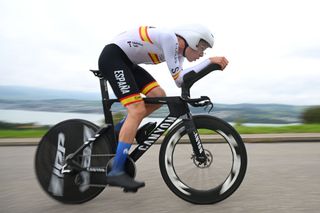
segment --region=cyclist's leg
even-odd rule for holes
[[[114,129],[117,134],[119,134],[120,131],[122,126],[123,126],[124,123],[127,116],[126,116],[122,118],[118,123],[114,125]]]
[[[144,183],[136,182],[124,172],[124,166],[136,131],[145,113],[144,103],[140,95],[140,92],[131,71],[132,63],[118,46],[113,44],[106,46],[101,55],[99,61],[99,68],[104,76],[109,82],[115,94],[120,101],[128,110],[128,116],[124,123],[125,128],[121,128],[119,141],[116,154],[113,165],[112,170],[108,176],[107,181],[109,185],[120,186],[129,189],[136,189],[145,185]]]
[[[143,100],[126,106],[128,114],[120,131],[118,145],[117,149],[116,154],[111,172],[108,175],[108,179],[107,181],[109,185],[123,187],[127,189],[131,189],[135,190],[136,189],[145,186],[144,182],[139,182],[132,179],[125,171],[125,165],[129,151],[134,139],[137,130],[139,125],[146,113],[146,112]]]
[[[164,90],[159,86],[149,92],[146,96],[147,97],[165,97],[166,95]],[[146,112],[145,118],[146,117],[156,110],[160,108],[162,106],[159,104],[145,104]],[[126,115],[125,117],[118,122],[114,127],[115,131],[119,133],[127,117]]]
[[[144,186],[144,182],[139,182],[132,179],[129,175],[125,173],[125,168],[124,168],[128,153],[137,131],[139,125],[146,113],[144,102],[140,101],[126,106],[128,114],[120,131],[119,137],[119,141],[112,169],[108,175],[107,180],[108,184],[114,186],[118,186],[134,190]]]
[[[146,70],[141,67],[137,65],[133,65],[132,67],[132,71],[134,75],[135,81],[136,82],[138,87],[139,87],[140,93],[144,94],[147,97],[164,97],[166,96],[165,92],[156,81]],[[149,115],[156,110],[161,107],[161,105],[153,104],[145,104],[146,112],[146,113],[145,117]],[[123,125],[126,118],[125,116],[120,122],[115,125],[115,131],[119,133],[121,128]]]
[[[145,95],[147,97],[165,97],[166,95],[165,91],[164,91],[153,77],[143,68],[138,65],[134,65],[133,70],[134,76],[141,93]],[[161,105],[159,104],[145,104],[146,108],[146,116],[150,115],[153,112],[161,107]]]
[[[120,141],[124,141],[128,143],[132,143],[135,137],[138,127],[142,120],[146,115],[146,107],[143,101],[135,103],[134,103],[127,106],[127,111],[128,113],[119,135],[119,139]]]
[[[165,91],[159,86],[160,87],[157,87],[152,90],[147,94],[145,95],[148,97],[165,97],[166,95]],[[161,107],[161,104],[146,104],[146,116],[150,115],[153,112]]]

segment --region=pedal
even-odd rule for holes
[[[155,122],[149,122],[145,124],[140,128],[139,128],[136,134],[136,137],[135,137],[138,144],[142,144],[147,138],[152,131],[153,130],[156,128],[156,124],[158,123]]]
[[[137,189],[128,189],[124,188],[123,191],[123,192],[128,193],[135,193],[139,190]]]

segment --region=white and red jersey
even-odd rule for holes
[[[210,64],[210,62],[208,59],[196,66],[183,70],[182,66],[183,64],[184,57],[178,54],[179,45],[178,44],[178,40],[174,32],[167,29],[144,26],[121,33],[110,42],[113,43],[120,47],[126,54],[131,61],[136,64],[158,64],[166,61],[168,67],[170,72],[178,87],[180,87],[183,80],[183,76],[184,74],[193,70],[197,72],[204,68],[206,66]]]

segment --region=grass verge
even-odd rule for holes
[[[246,126],[236,125],[235,127],[237,131],[241,134],[261,134],[284,133],[320,133],[320,124],[305,124],[301,125],[297,125],[279,126],[275,127],[273,126],[269,127],[263,126],[249,126],[251,127]],[[43,136],[48,130],[49,129],[28,129],[10,130],[0,129],[0,138],[38,138]],[[200,134],[212,134],[212,131],[208,131],[204,129],[200,130]]]
[[[320,133],[320,124],[304,124],[300,125],[296,125],[278,126],[249,126],[251,127],[246,126],[236,125],[235,127],[237,131],[241,134],[263,134],[282,133]]]
[[[47,131],[47,129],[28,129],[26,130],[0,130],[0,138],[39,138],[43,136]]]

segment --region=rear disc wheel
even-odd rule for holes
[[[90,200],[97,196],[105,187],[91,187],[90,183],[103,183],[105,179],[105,173],[96,173],[84,171],[78,172],[74,171],[66,174],[61,173],[65,159],[69,154],[74,152],[90,138],[94,137],[95,132],[98,130],[98,126],[88,121],[77,119],[72,119],[61,122],[51,128],[42,138],[37,148],[35,159],[35,170],[37,178],[42,188],[49,196],[58,201],[69,204],[82,203]],[[108,162],[113,156],[111,141],[107,136],[101,136],[98,140],[83,150],[83,152],[76,159],[78,164],[84,167],[98,167],[105,168]]]

